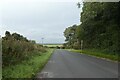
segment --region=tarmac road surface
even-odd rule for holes
[[[113,61],[108,61],[94,57],[83,54],[82,54],[71,52],[64,50],[56,49],[58,50],[55,50],[50,59],[41,72],[38,73],[36,77],[39,78],[118,78],[118,63],[112,62]]]

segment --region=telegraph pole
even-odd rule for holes
[[[81,40],[81,50],[83,50],[83,40]]]
[[[42,44],[43,46],[43,42],[44,38],[40,38],[42,39]]]

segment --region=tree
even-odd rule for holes
[[[66,38],[66,40],[64,40],[68,43],[63,45],[65,45],[69,48],[76,48],[76,49],[80,47],[76,47],[79,45],[78,38],[78,34],[77,36],[78,32],[77,29],[78,31],[78,26],[77,25],[73,25],[73,26],[66,28],[65,32],[64,30],[64,35]]]
[[[6,31],[5,34],[6,37],[11,36],[10,32],[8,31]]]
[[[120,15],[119,17],[120,2],[112,2],[114,3],[106,2],[108,3],[102,2],[84,2],[83,5],[83,12],[81,14],[81,19],[80,19],[82,23],[79,25],[74,25],[70,27],[66,28],[65,33],[64,31],[64,35],[66,38],[66,42],[68,42],[64,45],[70,46],[68,47],[73,48],[74,45],[79,45],[81,40],[84,40],[84,48],[88,49],[95,48],[93,49],[98,49],[114,53],[119,53],[120,51],[120,47],[119,49],[120,43],[120,33]],[[78,43],[75,42],[79,41],[78,42]]]

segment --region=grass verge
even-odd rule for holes
[[[21,63],[17,65],[7,67],[3,68],[2,74],[3,78],[33,78],[36,74],[37,72],[42,70],[42,69],[49,59],[52,53],[53,53],[53,49],[48,49],[47,52],[43,53],[42,53],[39,55],[33,56],[31,59],[24,61]]]
[[[120,59],[119,59],[117,54],[110,54],[112,53],[109,54],[105,52],[99,50],[91,49],[81,50],[67,49],[68,51],[80,53],[90,55],[101,58],[108,59],[114,61],[120,61]]]

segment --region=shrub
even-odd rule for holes
[[[3,62],[3,66],[12,65],[18,63],[23,60],[29,58],[27,57],[31,55],[36,51],[44,52],[46,51],[44,47],[42,45],[34,43],[36,42],[34,41],[28,40],[28,39],[19,34],[15,33],[14,32],[11,36],[10,32],[7,31],[6,34],[6,36],[2,38],[2,47],[3,55],[2,53]]]

